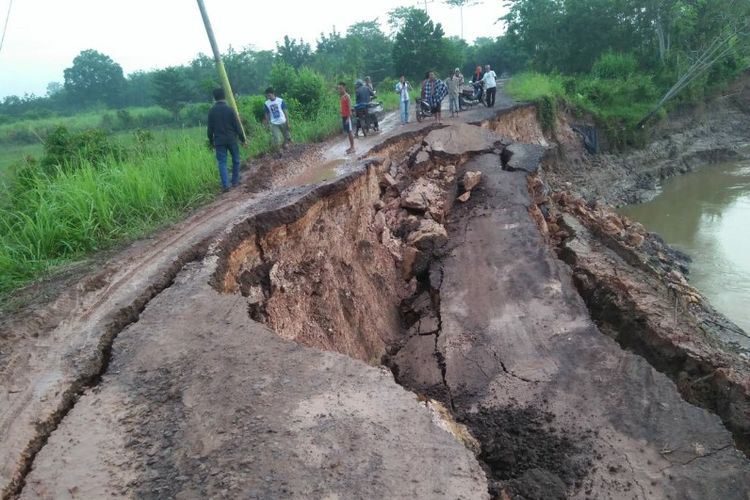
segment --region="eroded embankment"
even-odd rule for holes
[[[212,282],[216,288],[225,293],[239,293],[248,298],[248,312],[253,319],[267,323],[281,336],[307,346],[336,351],[372,363],[379,363],[386,353],[393,354],[411,338],[421,336],[434,345],[439,322],[430,292],[430,279],[439,286],[439,271],[431,267],[437,251],[448,241],[443,223],[460,189],[466,200],[480,179],[460,170],[460,165],[473,156],[502,146],[496,136],[469,134],[454,136],[454,130],[437,136],[438,151],[423,146],[422,141],[435,127],[393,138],[375,149],[361,166],[362,171],[347,178],[345,190],[339,184],[311,203],[297,206],[287,219],[266,220],[255,218],[234,228],[219,251],[220,261]],[[458,142],[468,142],[454,151]]]
[[[267,323],[282,337],[312,347],[337,351],[374,364],[382,361],[390,367],[398,382],[420,394],[442,401],[473,434],[473,438],[455,425],[452,432],[483,460],[494,494],[541,498],[563,498],[568,495],[703,498],[740,498],[748,466],[714,418],[682,401],[669,381],[652,370],[644,360],[616,348],[593,324],[563,265],[556,261],[542,234],[560,236],[563,230],[550,210],[549,191],[535,173],[547,150],[532,107],[520,106],[479,128],[461,125],[398,137],[377,148],[361,171],[336,184],[329,193],[299,204],[282,216],[252,218],[231,230],[218,249],[219,264],[211,282],[218,291],[245,296],[250,318]],[[510,144],[515,138],[532,144]]]
[[[562,161],[560,152],[577,150],[577,155],[585,155],[580,143],[571,142],[567,121],[558,122],[558,139],[564,142],[542,160],[542,168],[528,180],[534,200],[532,212],[542,232],[561,257],[573,270],[575,283],[599,328],[625,348],[643,356],[650,364],[673,380],[686,400],[717,414],[732,433],[736,443],[746,454],[750,453],[750,340],[744,332],[712,307],[701,293],[690,285],[686,277],[688,258],[668,246],[657,235],[649,233],[642,226],[616,213],[613,208],[599,202],[586,200],[557,178],[552,188],[545,183],[545,168],[551,166],[557,172]],[[716,152],[712,149],[704,152],[694,151],[686,153],[689,158],[706,158]],[[591,165],[589,160],[578,164],[584,174]],[[662,177],[674,175],[673,169],[661,172]],[[686,156],[681,159],[692,168]]]

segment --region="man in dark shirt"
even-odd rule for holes
[[[356,137],[358,134],[360,126],[364,128],[366,120],[370,120],[375,131],[378,131],[379,126],[376,116],[369,114],[369,104],[371,100],[376,94],[368,85],[361,80],[358,79],[355,83],[355,90],[356,102],[355,109],[358,119]]]
[[[207,134],[209,142],[215,150],[223,190],[226,192],[229,188],[227,168],[227,155],[231,152],[232,160],[232,177],[231,184],[233,188],[239,185],[240,179],[239,171],[240,167],[240,155],[238,140],[245,146],[246,138],[241,127],[237,113],[226,103],[224,89],[218,88],[213,91],[215,103],[209,112],[208,119]]]

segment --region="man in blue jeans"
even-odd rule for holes
[[[223,191],[229,191],[229,185],[227,169],[227,155],[231,152],[232,160],[232,178],[231,183],[232,187],[238,186],[240,181],[239,171],[240,167],[240,154],[238,140],[243,146],[247,143],[237,113],[226,103],[224,89],[218,88],[213,91],[215,103],[209,112],[208,119],[207,134],[209,142],[215,150]]]
[[[409,107],[410,97],[409,93],[412,89],[410,83],[406,79],[404,75],[402,75],[399,80],[395,87],[395,92],[399,94],[400,98],[400,106],[401,118],[402,124],[407,124],[409,117]]]

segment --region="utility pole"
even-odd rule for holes
[[[8,24],[11,12],[13,1],[14,0],[9,0],[8,8],[3,30],[2,35],[2,37],[0,37],[0,51],[1,51],[4,44],[5,36],[7,32]]]
[[[444,3],[452,7],[458,7],[460,14],[461,38],[464,41],[464,29],[463,8],[477,5],[483,3],[482,0],[443,0],[443,4]]]
[[[225,93],[226,98],[229,104],[235,111],[239,118],[239,110],[225,69],[209,18],[203,0],[197,0],[197,1],[212,50],[220,80]],[[240,119],[240,125],[244,136],[244,129]]]

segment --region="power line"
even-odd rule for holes
[[[0,51],[2,51],[2,46],[3,48],[4,41],[8,26],[9,19],[10,17],[13,0],[9,0],[8,9],[5,22],[4,25],[2,37],[0,39]]]

